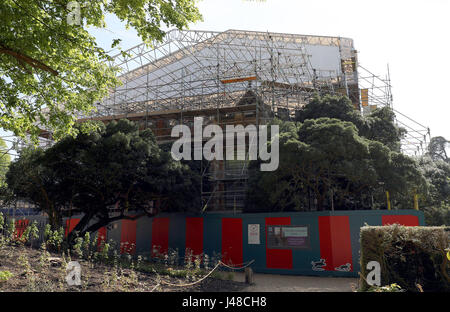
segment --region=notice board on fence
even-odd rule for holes
[[[270,249],[310,249],[310,244],[309,227],[306,225],[271,225],[267,227],[267,247]]]
[[[260,225],[258,224],[248,224],[248,244],[260,244]]]

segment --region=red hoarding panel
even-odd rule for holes
[[[395,224],[395,223],[406,226],[419,226],[419,220],[417,216],[409,215],[383,215],[382,218],[382,225],[384,225]]]
[[[133,254],[135,253],[136,245],[136,231],[137,221],[135,220],[122,220],[121,237],[120,251],[123,253]]]
[[[186,219],[186,250],[190,250],[194,256],[203,254],[203,218],[197,217],[190,217]]]
[[[29,223],[29,221],[30,220],[26,219],[15,220],[15,238],[21,238],[22,235]]]
[[[351,242],[349,216],[319,216],[319,231],[320,243],[321,259],[325,259],[326,263],[325,270],[332,271],[353,271]]]
[[[234,265],[239,265],[243,263],[243,241],[242,218],[222,218],[222,261],[227,264]]]
[[[97,241],[97,245],[98,247],[102,245],[102,243],[107,241],[107,232],[106,227],[102,227],[98,230]]]
[[[292,269],[293,265],[293,257],[291,249],[267,249],[267,226],[272,225],[290,225],[291,221],[290,217],[273,217],[271,218],[265,218],[266,232],[266,267],[276,269]]]
[[[353,271],[351,239],[349,216],[331,216],[331,236],[333,248],[333,261],[334,269],[338,271]]]
[[[329,216],[319,216],[318,219],[319,230],[320,248],[320,257],[325,260],[326,265],[323,269],[330,271],[334,270],[332,258],[332,246],[330,218]]]
[[[169,232],[169,218],[154,218],[152,224],[152,256],[155,257],[161,256],[167,254],[168,250]]]
[[[66,222],[65,236],[67,237],[70,232],[72,232],[72,231],[79,222],[80,220],[79,218],[75,218],[73,219],[67,219]]]

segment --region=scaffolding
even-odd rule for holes
[[[374,74],[360,65],[358,67],[358,81],[360,89],[361,103],[361,107],[363,115],[368,115],[375,109],[387,106],[395,113],[395,123],[398,127],[407,130],[401,141],[401,151],[411,156],[420,156],[426,153],[428,144],[431,139],[430,128],[416,121],[412,118],[395,109],[393,105],[393,96],[391,90],[391,84],[389,70],[389,66],[387,69],[387,75],[383,78]]]
[[[363,104],[393,107],[389,80],[380,79],[358,65],[357,53],[353,46],[353,40],[349,38],[232,30],[222,32],[187,30],[172,30],[167,33],[162,42],[154,42],[150,45],[141,44],[112,57],[110,65],[119,69],[121,85],[111,90],[106,98],[95,105],[95,110],[89,115],[78,114],[78,121],[95,120],[107,122],[124,118],[135,121],[141,129],[151,128],[160,143],[175,141],[171,134],[172,128],[178,124],[188,125],[192,130],[195,117],[203,117],[204,125],[217,124],[223,129],[228,125],[264,125],[275,117],[291,121],[314,95],[336,94],[347,95],[357,110],[361,110]],[[244,204],[248,174],[248,156],[240,160],[210,161],[201,165],[202,180],[201,191],[202,211],[242,210]],[[43,131],[41,136],[44,144],[51,142],[51,132]],[[368,90],[367,102],[361,95],[361,81]]]
[[[231,30],[219,32],[189,30],[185,31],[174,30],[167,33],[162,42],[154,42],[152,47],[141,44],[113,57],[111,65],[119,68],[122,85],[112,90],[104,100],[96,105],[96,112],[89,116],[79,116],[80,121],[91,119],[107,121],[125,118],[136,121],[143,128],[151,128],[160,142],[172,142],[171,129],[178,124],[188,125],[192,130],[195,117],[203,117],[204,125],[217,124],[223,129],[228,125],[264,125],[276,116],[283,119],[294,119],[299,110],[316,94],[344,94],[350,97],[355,107],[359,109],[359,96],[356,55],[351,39],[345,38]],[[243,210],[248,174],[248,156],[243,159],[202,162],[202,181],[201,185],[202,211]]]
[[[230,30],[223,32],[173,30],[167,33],[163,43],[154,43],[153,49],[142,44],[114,57],[110,65],[120,68],[122,85],[111,91],[110,95],[97,105],[96,116],[103,116],[107,117],[141,113],[168,111],[188,111],[234,107],[248,89],[252,89],[276,112],[279,107],[293,109],[301,107],[314,90],[327,92],[346,85],[342,81],[344,76],[337,64],[319,69],[310,62],[314,52],[312,48],[319,47],[340,53],[332,56],[351,63],[354,52],[351,39],[330,37],[307,36]],[[347,68],[345,80],[351,85],[357,84],[356,71],[350,72],[354,66]]]

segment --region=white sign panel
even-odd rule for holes
[[[308,237],[308,228],[306,227],[283,227],[283,231],[284,237]]]
[[[248,224],[248,244],[260,244],[260,225],[258,224]]]

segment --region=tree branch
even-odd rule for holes
[[[32,67],[34,68],[38,68],[40,69],[48,72],[55,76],[59,75],[58,71],[57,71],[45,64],[40,61],[33,58],[22,53],[15,51],[8,47],[2,44],[0,44],[0,53],[6,54],[11,56],[18,60],[20,64],[21,63],[26,63]]]

